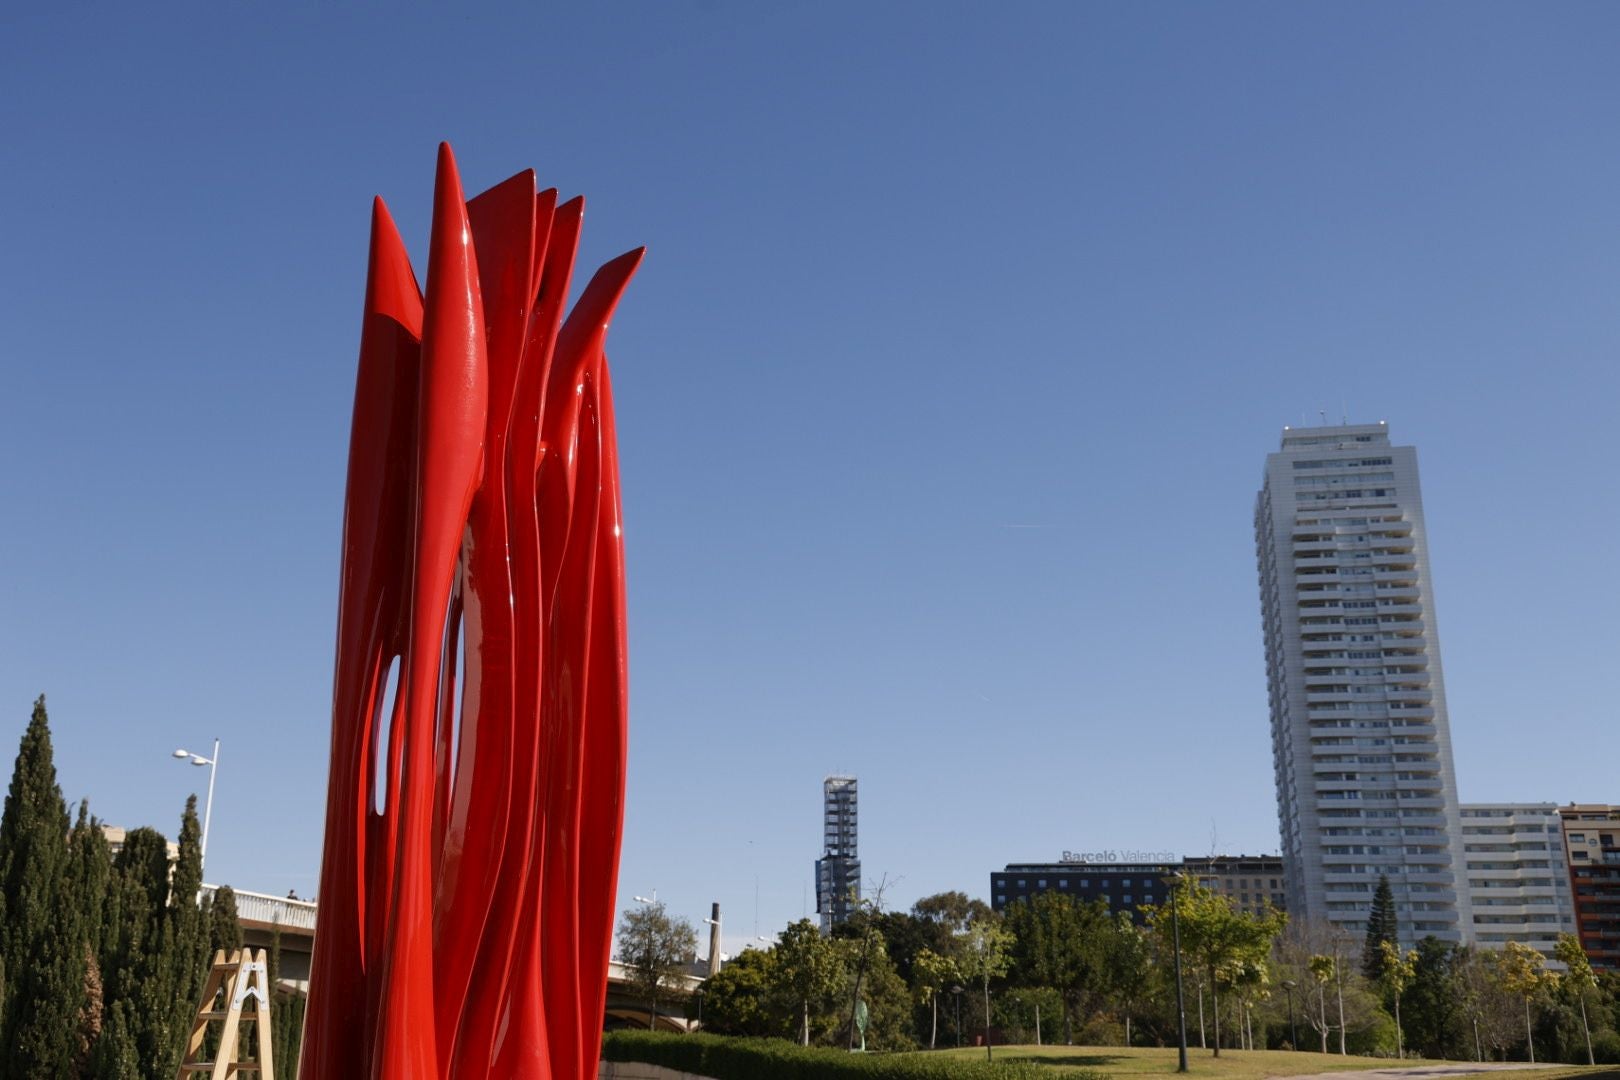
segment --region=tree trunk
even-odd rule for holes
[[[801,1038],[801,1045],[805,1046],[809,1046],[809,1029],[808,998],[802,1000],[802,1015]]]
[[[1212,1014],[1214,1043],[1213,1056],[1219,1058],[1221,1045],[1221,1030],[1218,989],[1218,981],[1212,972],[1211,987],[1211,1010]]]
[[[993,1060],[993,1052],[991,1042],[990,1025],[991,1027],[990,999],[988,987],[988,975],[983,981],[983,987],[985,1010],[985,1042],[987,1053],[987,1060]]]
[[[938,995],[937,992],[931,995],[932,1005],[932,1023],[930,1041],[930,1050],[936,1049],[937,1039],[938,1017]]]
[[[1476,1055],[1476,1061],[1480,1062],[1484,1062],[1482,1046],[1480,1039],[1478,1019],[1477,1015],[1471,1018],[1474,1036]]]
[[[1533,1041],[1533,1033],[1531,1017],[1530,997],[1527,993],[1524,997],[1527,1038],[1528,1058],[1530,1063],[1535,1063],[1535,1053]]]
[[[1325,995],[1325,982],[1319,985],[1319,1008],[1321,1016],[1321,1026],[1320,1030],[1321,1040],[1321,1053],[1328,1054],[1328,1032],[1330,1028],[1326,1012]]]
[[[1397,1060],[1404,1060],[1403,1036],[1400,1011],[1400,994],[1395,994],[1394,999],[1394,1015],[1397,1037]]]
[[[1205,1030],[1205,1020],[1203,987],[1200,980],[1198,987],[1199,1033],[1200,1049],[1208,1049],[1207,1044]]]
[[[1338,1014],[1339,1052],[1342,1056],[1347,1056],[1347,1050],[1342,983],[1342,979],[1336,978],[1336,987]]]
[[[1126,1012],[1124,1017],[1125,1035],[1125,1045],[1128,1049],[1132,1044],[1132,1019],[1130,1013]]]
[[[1589,1065],[1595,1065],[1595,1060],[1584,1001],[1584,991],[1578,997],[1589,1062]]]

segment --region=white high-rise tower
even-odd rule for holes
[[[1380,875],[1387,875],[1393,890],[1403,947],[1426,935],[1459,942],[1471,935],[1472,923],[1415,448],[1391,446],[1385,424],[1284,429],[1280,451],[1268,455],[1255,518],[1274,761],[1288,909],[1292,918],[1329,922],[1360,938]]]

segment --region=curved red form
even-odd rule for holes
[[[623,814],[627,705],[624,575],[616,438],[604,342],[610,318],[644,253],[637,249],[604,265],[564,319],[584,204],[536,190],[534,172],[524,172],[466,202],[450,147],[440,145],[425,295],[419,288],[398,232],[380,198],[374,208],[345,507],[321,906],[300,1068],[304,1077],[583,1079],[596,1074]]]

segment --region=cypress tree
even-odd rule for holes
[[[101,966],[105,997],[120,1006],[115,1033],[110,1019],[107,1030],[113,1044],[107,1055],[97,1055],[97,1069],[113,1068],[113,1077],[132,1059],[138,1076],[162,1076],[161,1064],[168,1059],[170,1011],[164,989],[164,959],[168,953],[172,932],[167,916],[169,885],[167,842],[157,831],[144,827],[129,831],[113,865]]]
[[[196,811],[196,795],[188,797],[183,815],[176,863],[166,911],[166,948],[162,963],[161,1005],[166,1011],[157,1074],[167,1076],[176,1072],[183,1049],[183,1040],[190,1030],[209,965],[204,953],[208,946],[209,934],[199,902],[202,877],[199,822]]]
[[[207,954],[210,959],[216,951],[224,951],[228,959],[232,952],[242,947],[242,933],[234,891],[228,886],[220,886],[213,895],[209,910],[208,927],[209,937]]]
[[[81,937],[98,955],[102,946],[104,923],[112,866],[110,847],[99,820],[89,815],[88,803],[85,799],[80,805],[73,831],[69,839],[69,882],[73,906],[81,921]]]
[[[44,695],[39,696],[23,736],[0,823],[0,950],[8,980],[4,1014],[0,1018],[0,1042],[6,1049],[0,1073],[7,1080],[54,1080],[72,1073],[76,1028],[84,986],[82,943],[69,881],[68,815],[56,778]]]
[[[1377,983],[1381,977],[1383,961],[1382,945],[1385,941],[1393,947],[1398,947],[1398,925],[1392,890],[1386,875],[1381,874],[1370,909],[1362,955],[1363,975],[1371,982]]]
[[[105,1024],[92,1055],[91,1076],[98,1080],[141,1080],[142,1076],[132,1033],[123,1001],[117,1001],[107,1011]]]

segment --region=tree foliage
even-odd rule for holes
[[[1387,875],[1380,874],[1369,913],[1362,951],[1362,974],[1369,982],[1376,983],[1382,978],[1384,969],[1384,957],[1382,946],[1387,943],[1391,948],[1398,948],[1398,922],[1393,893]]]
[[[3,1013],[0,1017],[0,1044],[7,1048],[0,1060],[0,1075],[10,1080],[49,1080],[73,1074],[77,1049],[77,1021],[84,992],[83,922],[73,895],[68,843],[69,817],[56,778],[47,712],[43,695],[36,700],[29,725],[23,735],[0,822],[0,951],[7,982]]]
[[[655,1027],[659,1001],[673,994],[697,948],[697,934],[691,922],[683,917],[670,917],[663,903],[655,902],[628,909],[622,914],[617,933],[620,960],[626,967],[632,992],[648,1004],[649,1027]]]
[[[1149,910],[1148,923],[1166,941],[1173,935],[1173,914],[1179,919],[1182,953],[1200,971],[1211,991],[1214,1036],[1214,1055],[1219,1057],[1221,1046],[1221,988],[1233,989],[1241,979],[1259,977],[1246,971],[1264,968],[1274,943],[1287,923],[1282,913],[1268,909],[1262,914],[1251,914],[1236,909],[1228,898],[1187,877],[1178,882],[1171,903],[1178,906],[1174,913],[1168,904]]]

